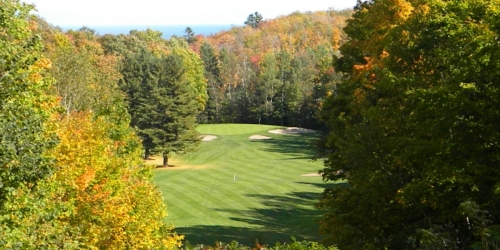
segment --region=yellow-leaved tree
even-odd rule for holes
[[[88,112],[72,113],[72,115],[62,118],[58,132],[60,142],[53,152],[57,160],[58,170],[46,184],[52,187],[52,192],[49,196],[50,200],[66,205],[67,212],[59,215],[58,220],[77,232],[78,242],[85,246],[89,246],[101,249],[122,249],[126,248],[141,249],[159,248],[163,247],[170,249],[180,245],[182,237],[170,232],[172,228],[165,223],[166,209],[159,192],[151,181],[151,169],[143,166],[140,159],[141,152],[138,141],[131,129],[128,134],[123,134],[119,140],[110,138],[109,132],[114,131],[113,124],[100,117],[94,118]]]
[[[0,243],[15,249],[172,249],[180,246],[183,237],[173,233],[173,227],[165,223],[166,207],[159,192],[151,180],[152,170],[142,165],[140,143],[131,129],[119,124],[112,123],[105,117],[94,116],[89,112],[73,112],[59,120],[56,130],[60,141],[51,153],[56,160],[54,173],[46,179],[40,181],[33,192],[17,192],[16,199],[8,200],[6,206],[24,210],[21,217],[14,213],[10,224],[3,227],[4,235],[0,235]]]
[[[64,78],[58,76],[69,76],[72,69],[61,67],[42,54],[42,43],[36,20],[29,14],[33,7],[17,1],[0,0],[0,109],[0,249],[170,249],[180,246],[181,237],[172,232],[172,227],[165,223],[166,209],[159,192],[151,180],[151,169],[142,166],[140,144],[129,125],[130,119],[117,88],[112,85],[115,60],[89,50],[100,49],[91,40],[79,39],[88,45],[82,46],[80,62],[96,72],[88,72],[95,76],[90,82],[79,82],[83,90],[101,87],[106,82],[107,86],[91,108],[83,106],[77,109],[67,108],[64,117],[59,117],[56,112],[58,104],[51,88],[55,79],[59,84],[64,80],[73,81],[72,77]],[[45,73],[52,67],[59,67],[58,75],[53,72],[54,79]],[[107,94],[111,97],[105,102],[101,102]],[[57,51],[71,54],[75,50]],[[82,32],[74,35],[84,35],[88,33]]]

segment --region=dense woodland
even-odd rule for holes
[[[333,59],[338,56],[338,47],[347,39],[342,31],[346,19],[350,17],[352,11],[326,11],[311,13],[295,13],[272,20],[257,23],[253,22],[243,27],[239,27],[207,37],[198,37],[190,46],[199,53],[204,63],[209,97],[206,108],[199,118],[199,122],[206,123],[235,122],[240,123],[258,123],[317,128],[321,126],[316,114],[328,92],[334,89],[342,76],[333,69]],[[252,20],[253,13],[248,20]]]
[[[297,13],[267,21],[257,12],[249,16],[245,25],[205,37],[187,27],[185,36],[163,39],[161,33],[153,30],[133,31],[126,35],[99,34],[88,28],[64,31],[29,13],[33,7],[14,0],[0,0],[0,245],[10,249],[61,248],[140,249],[179,248],[182,239],[165,220],[166,206],[151,179],[153,172],[141,162],[152,154],[164,156],[165,167],[171,153],[182,154],[196,149],[200,137],[195,130],[197,123],[255,123],[323,129],[326,137],[319,143],[318,154],[328,156],[322,173],[325,181],[348,180],[349,186],[326,188],[317,206],[325,213],[318,225],[327,245],[335,245],[342,249],[497,249],[500,242],[500,167],[499,122],[500,22],[500,2],[496,0],[445,1],[441,0],[383,0],[359,1],[354,10]]]
[[[344,30],[350,39],[340,47],[341,56],[335,66],[347,76],[323,105],[322,116],[331,130],[325,143],[330,152],[323,175],[328,180],[347,179],[351,188],[326,189],[319,206],[326,210],[320,228],[330,241],[342,249],[498,249],[500,242],[500,131],[497,126],[500,119],[500,42],[500,2],[483,0],[457,1],[425,0],[382,0],[358,3],[353,16]]]

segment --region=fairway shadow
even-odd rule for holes
[[[321,211],[315,208],[314,204],[319,201],[320,193],[308,192],[293,192],[279,196],[255,194],[246,195],[250,198],[258,199],[261,205],[256,208],[249,208],[249,210],[219,209],[216,211],[230,214],[232,220],[249,224],[249,228],[229,226],[196,226],[177,229],[178,233],[185,234],[188,241],[192,244],[212,244],[216,241],[229,242],[235,240],[246,245],[253,246],[257,238],[261,244],[273,245],[277,242],[291,242],[291,236],[296,237],[297,240],[308,240],[317,241],[321,240],[318,231],[319,226],[318,221],[321,215]]]
[[[207,245],[214,246],[216,242],[220,242],[229,243],[236,240],[238,243],[253,247],[255,246],[256,240],[262,244],[267,244],[270,239],[283,239],[277,241],[284,242],[291,242],[290,237],[279,238],[283,236],[276,233],[272,233],[270,234],[264,230],[261,230],[252,228],[229,226],[217,226],[202,225],[198,226],[181,228],[176,228],[177,233],[185,235],[185,241],[188,241],[192,245],[202,244]]]
[[[324,189],[332,187],[347,187],[351,186],[347,183],[347,181],[340,181],[336,182],[326,182],[322,183],[312,182],[297,182],[295,183],[299,184],[309,185]]]
[[[265,148],[259,149],[264,151],[290,155],[295,157],[289,159],[313,159],[316,154],[316,146],[319,139],[319,135],[309,134],[295,134],[293,135],[286,135],[276,136],[271,140],[253,140],[252,143],[260,143],[265,145]]]

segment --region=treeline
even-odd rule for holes
[[[251,14],[247,26],[238,27],[206,37],[198,36],[193,40],[193,33],[189,37],[191,48],[199,53],[204,65],[207,88],[209,98],[205,109],[199,117],[201,123],[258,123],[317,128],[319,124],[316,114],[328,92],[333,89],[342,76],[333,69],[333,58],[339,56],[338,47],[345,41],[346,37],[342,30],[346,20],[351,15],[351,11],[333,11],[310,13],[295,13],[275,19],[263,21],[259,13]]]
[[[347,179],[350,187],[331,187],[324,191],[320,204],[325,211],[320,228],[331,243],[337,244],[340,249],[498,249],[500,242],[500,135],[498,126],[500,119],[500,42],[500,2],[485,0],[450,1],[434,0],[377,0],[358,2],[355,12],[345,29],[349,39],[340,49],[342,56],[336,62],[336,68],[345,73],[345,78],[323,105],[322,116],[331,130],[325,144],[331,153],[322,172],[325,179],[333,181]]]

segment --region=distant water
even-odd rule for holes
[[[176,36],[183,36],[186,28],[190,27],[196,35],[201,35],[208,36],[217,33],[221,31],[226,31],[235,25],[167,25],[165,26],[87,26],[96,31],[100,35],[111,34],[115,35],[122,34],[128,34],[132,30],[140,30],[142,31],[148,29],[148,28],[159,31],[163,33],[162,38],[168,39],[175,35]],[[76,30],[82,28],[80,27],[70,26],[72,27],[61,27],[65,30],[71,29]]]

